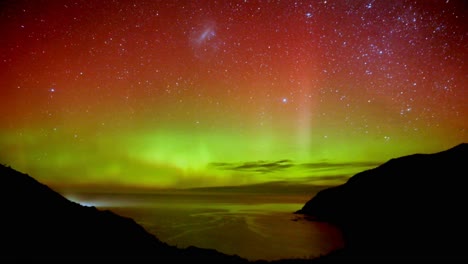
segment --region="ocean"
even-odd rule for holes
[[[339,230],[330,224],[311,221],[293,213],[302,207],[306,201],[310,199],[311,195],[273,194],[258,194],[176,191],[172,192],[126,194],[120,193],[70,193],[63,195],[68,199],[86,206],[94,206],[99,209],[108,209],[122,216],[130,217],[162,241],[181,248],[191,246],[214,249],[227,254],[236,255],[251,260],[275,260],[287,258],[313,258],[327,253],[342,246],[343,242]]]

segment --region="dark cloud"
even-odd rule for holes
[[[258,161],[238,163],[232,163],[220,162],[210,163],[210,167],[212,167],[221,170],[225,170],[249,172],[268,173],[289,170],[293,169],[305,171],[326,171],[343,169],[356,168],[368,168],[377,167],[383,163],[371,162],[360,162],[338,163],[319,162],[313,163],[295,163],[291,160],[285,159],[284,160],[272,161]]]
[[[278,161],[269,162],[265,161],[259,161],[239,163],[222,163],[224,162],[211,163],[210,166],[221,170],[245,171],[265,173],[277,171],[284,170],[293,166],[294,165],[291,160],[280,160]]]
[[[334,175],[316,176],[318,175],[311,176],[307,176],[294,178],[294,181],[300,183],[306,184],[310,184],[316,182],[345,182],[353,175],[345,174],[336,174],[338,175]]]
[[[327,170],[343,169],[350,168],[361,168],[376,167],[382,164],[381,162],[357,162],[339,163],[317,162],[315,163],[306,163],[298,164],[297,166],[313,170],[320,170],[318,171]]]

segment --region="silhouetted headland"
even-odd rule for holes
[[[440,259],[468,260],[468,216],[467,211],[468,187],[466,183],[468,163],[468,144],[463,143],[445,151],[432,154],[416,154],[393,159],[373,169],[361,172],[350,178],[345,184],[323,190],[305,204],[303,208],[295,213],[309,215],[319,221],[326,221],[336,225],[342,230],[345,242],[345,248],[330,255],[333,259],[339,258],[346,259]]]
[[[62,261],[77,260],[85,261],[94,260],[153,260],[157,263],[189,262],[214,263],[247,263],[247,261],[237,256],[226,255],[214,250],[191,247],[181,249],[162,242],[131,219],[117,215],[107,210],[103,211],[93,207],[86,207],[68,200],[56,192],[27,175],[2,165],[0,169],[1,197],[2,208],[0,220],[0,262],[15,260],[58,260]]]

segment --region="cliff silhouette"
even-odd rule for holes
[[[181,249],[162,242],[131,219],[117,215],[107,210],[103,211],[93,207],[87,207],[68,200],[56,192],[27,175],[5,166],[0,165],[0,179],[1,187],[0,196],[1,206],[0,229],[0,262],[29,260],[86,261],[104,260],[121,261],[151,260],[160,263],[190,262],[213,263],[246,263],[247,261],[237,256],[226,255],[214,250],[191,247]]]
[[[416,154],[393,159],[375,168],[354,175],[345,184],[320,191],[296,213],[310,216],[316,220],[329,222],[338,226],[343,232],[345,248],[336,252],[325,258],[338,259],[432,260],[468,260],[468,216],[467,212],[468,190],[466,183],[468,159],[468,144],[464,143],[444,151],[431,154]]]

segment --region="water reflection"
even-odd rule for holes
[[[325,254],[343,245],[339,231],[332,226],[325,223],[312,222],[292,213],[300,208],[309,197],[303,197],[288,195],[273,196],[257,195],[220,195],[192,194],[188,193],[180,194],[168,193],[161,194],[67,194],[67,198],[85,205],[111,210],[118,214],[132,218],[150,232],[166,243],[180,247],[187,247],[191,245],[204,248],[211,248],[227,254],[235,254],[250,260],[273,260],[287,258],[310,258]]]

